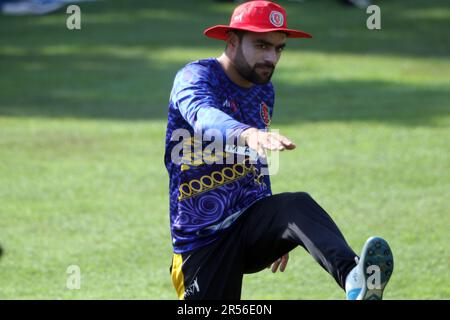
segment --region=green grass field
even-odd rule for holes
[[[189,61],[221,54],[225,44],[204,38],[201,31],[208,26],[227,23],[233,6],[208,0],[192,1],[110,1],[80,4],[82,15],[82,30],[67,31],[65,10],[42,17],[0,17],[0,243],[5,253],[0,259],[0,299],[177,299],[168,273],[172,253],[168,215],[168,178],[163,162],[168,97],[175,72]],[[367,236],[381,235],[390,241],[396,261],[394,274],[385,293],[385,299],[450,299],[450,293],[450,141],[450,8],[445,0],[402,0],[381,2],[382,30],[369,32],[365,23],[368,15],[360,10],[342,7],[332,0],[311,0],[304,3],[280,1],[287,9],[290,26],[312,32],[314,39],[289,42],[273,80],[277,91],[276,106],[272,127],[296,141],[297,150],[280,155],[280,172],[272,178],[274,193],[289,191],[307,191],[332,215],[353,248],[359,252]],[[304,250],[293,250],[286,273],[272,274],[269,270],[244,277],[243,299],[344,299],[344,293]],[[68,265],[78,265],[81,269],[81,290],[66,289]]]

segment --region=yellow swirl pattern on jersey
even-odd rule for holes
[[[204,175],[199,179],[194,179],[186,183],[181,184],[179,187],[179,193],[178,200],[181,201],[207,191],[214,189],[223,185],[237,180],[245,176],[249,173],[252,173],[254,177],[254,181],[259,184],[263,184],[263,174],[258,174],[256,167],[250,163],[249,159],[247,159],[241,164],[235,164],[231,167],[225,167],[219,171],[214,171],[209,175]]]

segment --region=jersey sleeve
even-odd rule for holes
[[[250,126],[236,120],[229,115],[219,109],[220,103],[212,84],[212,80],[206,67],[197,65],[188,65],[177,74],[171,96],[174,105],[179,111],[182,116],[196,132],[201,132],[204,134],[207,130],[212,129],[219,130],[224,138],[237,137]]]

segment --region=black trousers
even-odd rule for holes
[[[298,246],[305,248],[311,255],[336,281],[343,289],[345,285],[345,278],[352,268],[356,265],[354,259],[356,255],[349,246],[336,225],[328,214],[306,192],[282,193],[265,198],[257,202],[247,209],[229,230],[225,231],[220,239],[207,246],[179,255],[174,255],[171,269],[173,282],[180,299],[240,299],[243,275],[247,273],[254,273],[264,269],[280,257]]]

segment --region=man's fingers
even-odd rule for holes
[[[287,254],[283,256],[282,255],[280,266],[280,271],[283,272],[285,271],[289,258],[289,255]]]
[[[284,146],[278,141],[275,141],[267,140],[263,142],[262,143],[262,147],[265,149],[273,151],[279,151],[284,150]]]
[[[278,139],[286,148],[286,149],[290,150],[295,149],[296,145],[289,139],[283,136],[279,135]]]
[[[285,149],[286,149],[290,150],[295,148],[296,147],[294,143],[289,139],[281,135],[276,132],[270,132],[268,136],[268,140],[271,142],[274,147],[275,148],[271,150],[276,150],[281,151]]]
[[[282,151],[286,149],[290,150],[295,149],[296,145],[292,141],[276,132],[266,132],[255,129],[246,135],[246,140],[247,144],[251,149],[255,150],[260,158],[266,159],[266,154],[264,150],[278,151]]]
[[[293,149],[297,146],[291,140],[284,136],[279,134],[278,132],[271,132],[271,133],[285,148],[291,150],[289,149]]]
[[[272,269],[271,269],[273,273],[276,273],[281,262],[281,259],[279,259],[275,261],[272,265]]]
[[[286,269],[289,258],[289,254],[285,254],[280,258],[273,262],[271,269],[273,273],[276,273],[279,268],[280,272],[284,272]]]
[[[295,149],[296,147],[295,143],[291,142],[287,143],[283,143],[286,149],[291,150]]]
[[[273,151],[281,151],[285,149],[284,145],[281,142],[276,136],[271,133],[267,133],[264,137],[263,143],[263,147],[266,149]]]

